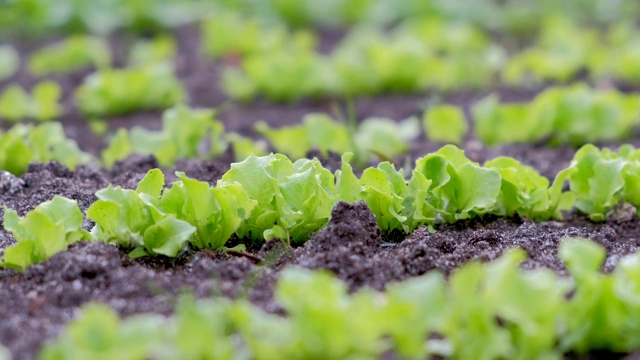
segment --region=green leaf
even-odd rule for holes
[[[154,198],[159,198],[162,192],[164,185],[164,175],[161,170],[157,169],[150,169],[146,174],[144,178],[139,182],[137,187],[136,192],[140,194],[146,194]]]
[[[457,144],[461,144],[464,136],[468,129],[467,121],[462,110],[454,106],[448,105],[440,105],[429,108],[423,115],[423,125],[427,136],[430,140]]]

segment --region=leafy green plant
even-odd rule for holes
[[[241,238],[260,240],[276,237],[298,243],[306,241],[312,234],[326,224],[330,216],[331,209],[337,200],[337,195],[333,174],[321,166],[318,160],[301,159],[293,163],[285,156],[278,153],[260,157],[252,155],[240,163],[234,163],[218,182],[217,188],[236,183],[240,184],[253,200],[257,201],[256,207],[248,218],[240,226],[236,233]]]
[[[613,91],[605,91],[592,89],[583,84],[567,87],[556,87],[545,90],[529,103],[500,104],[496,95],[491,95],[475,104],[472,109],[478,137],[484,142],[490,145],[507,143],[530,142],[541,141],[547,139],[554,144],[568,143],[576,145],[597,141],[624,139],[633,127],[640,123],[640,98],[634,95]]]
[[[152,39],[146,40],[139,40],[133,45],[129,51],[128,60],[128,64],[133,67],[157,63],[171,60],[176,55],[177,47],[175,40],[171,37],[167,35],[162,36],[158,36]]]
[[[423,114],[423,125],[427,138],[433,141],[445,142],[455,144],[461,144],[464,136],[468,129],[467,121],[461,109],[451,105],[438,105],[430,108]]]
[[[30,55],[28,63],[28,68],[30,72],[36,76],[41,76],[54,73],[69,73],[83,68],[92,67],[99,69],[108,67],[111,63],[111,52],[108,45],[103,39],[95,37],[83,35],[73,35],[58,43],[46,46]]]
[[[258,203],[250,197],[239,183],[220,184],[216,187],[211,187],[208,183],[188,178],[183,172],[177,172],[176,174],[180,180],[172,184],[171,188],[164,191],[161,198],[161,207],[163,211],[173,214],[179,219],[186,221],[196,227],[196,231],[190,239],[190,243],[196,248],[221,249],[226,242],[238,229],[243,221],[247,220]]]
[[[18,52],[10,45],[0,45],[0,81],[13,76],[18,69],[20,60]]]
[[[508,62],[502,73],[502,80],[510,85],[519,85],[529,83],[541,83],[547,81],[566,82],[574,78],[586,64],[589,53],[597,43],[597,35],[595,31],[578,27],[568,18],[555,16],[546,19],[542,26],[536,45],[512,57]]]
[[[170,64],[164,63],[156,63],[148,66],[124,69],[105,69],[89,75],[75,91],[75,97],[78,108],[87,116],[115,116],[138,110],[165,109],[183,101],[186,97],[184,89],[176,77]]]
[[[107,167],[111,167],[116,161],[124,159],[133,153],[144,155],[154,155],[161,166],[171,167],[178,159],[210,156],[217,156],[227,147],[223,137],[224,128],[222,123],[214,119],[215,111],[208,109],[192,109],[183,105],[178,105],[164,111],[162,118],[163,128],[159,131],[154,131],[139,127],[134,127],[129,131],[119,129],[108,146],[102,153],[103,161]],[[207,139],[211,142],[209,151],[204,153],[201,148],[201,144]]]
[[[232,11],[222,11],[202,23],[202,47],[205,54],[213,58],[231,55],[245,56],[281,48],[292,43],[305,48],[312,48],[315,44],[316,40],[312,33],[305,31],[300,31],[293,33],[288,32],[285,26],[281,23],[270,21],[257,17],[249,18],[245,15]]]
[[[349,202],[364,200],[376,217],[378,225],[382,231],[389,232],[396,230],[402,230],[408,233],[413,230],[419,225],[426,224],[432,224],[435,219],[435,209],[431,208],[426,202],[427,193],[431,184],[424,176],[414,171],[412,178],[407,185],[402,171],[397,171],[392,163],[384,162],[379,164],[377,168],[366,168],[359,180],[355,175],[349,163],[352,154],[348,153],[343,156],[341,169],[336,172],[336,180],[340,199]]]
[[[482,167],[466,158],[463,151],[452,145],[446,145],[436,152],[416,160],[416,170],[432,181],[430,188],[430,195],[426,201],[437,210],[439,217],[446,222],[450,222],[492,212],[497,202],[501,186],[501,176],[498,171]]]
[[[485,168],[492,169],[498,171],[502,178],[502,182],[495,209],[493,213],[502,216],[510,216],[516,213],[525,218],[540,221],[547,220],[551,218],[562,219],[562,211],[569,210],[574,206],[575,196],[572,192],[563,192],[564,184],[574,172],[574,168],[568,168],[561,171],[557,174],[553,184],[549,187],[549,180],[536,172],[533,168],[523,165],[515,159],[507,157],[499,157],[484,163]]]
[[[53,122],[41,124],[35,127],[29,125],[17,124],[6,132],[0,131],[0,168],[17,175],[23,173],[27,168],[30,162],[44,162],[55,160],[72,169],[77,165],[89,162],[92,158],[87,154],[82,152],[74,141],[67,138],[60,123]]]
[[[62,107],[59,103],[62,93],[60,87],[57,83],[50,81],[42,81],[34,86],[30,96],[20,85],[14,84],[10,85],[4,90],[0,96],[0,119],[16,122],[22,120],[28,120],[46,121],[51,120],[61,115],[62,111]]]
[[[419,127],[418,122],[414,117],[398,122],[384,118],[370,118],[363,120],[352,133],[346,124],[337,122],[327,115],[323,114],[309,114],[303,120],[303,124],[276,129],[270,128],[265,122],[258,122],[255,126],[256,131],[267,138],[277,151],[284,153],[294,158],[303,158],[311,149],[317,149],[327,156],[329,151],[340,154],[350,152],[357,154],[357,162],[362,163],[368,161],[372,154],[385,158],[391,158],[407,151],[409,147],[407,143],[419,135]]]
[[[71,323],[65,328],[56,341],[45,345],[38,356],[43,359],[56,360],[67,358],[123,359],[132,360],[152,356],[155,352],[162,353],[158,350],[165,343],[164,332],[167,322],[162,316],[149,314],[137,315],[124,320],[120,320],[116,311],[104,304],[92,303],[83,308],[82,313]]]
[[[323,96],[330,92],[332,84],[328,81],[332,76],[328,60],[305,46],[299,46],[291,48],[285,47],[272,49],[271,51],[258,53],[244,57],[239,69],[233,68],[227,68],[223,75],[223,87],[229,96],[246,101],[250,100],[259,95],[263,95],[272,101],[281,102],[290,102],[299,100],[305,97],[316,97]]]
[[[187,222],[179,219],[173,214],[161,210],[160,203],[160,198],[164,183],[164,176],[160,170],[154,169],[148,172],[138,185],[137,190],[125,189],[110,186],[96,192],[97,201],[87,210],[87,217],[96,222],[96,226],[90,232],[97,240],[109,243],[118,244],[126,249],[134,250],[128,255],[134,258],[147,255],[155,255],[176,256],[197,229]]]
[[[377,292],[367,289],[349,294],[346,284],[324,271],[289,268],[283,270],[275,290],[275,297],[286,313],[286,317],[264,312],[246,300],[208,299],[196,302],[189,296],[180,299],[176,314],[166,318],[150,314],[138,315],[120,321],[114,311],[103,305],[89,305],[41,352],[44,359],[80,357],[93,359],[97,356],[130,358],[245,357],[260,359],[293,358],[378,358],[391,351],[405,358],[441,357],[490,359],[499,358],[527,359],[534,358],[558,358],[570,353],[579,355],[595,350],[618,352],[634,352],[640,344],[640,338],[634,330],[637,326],[640,276],[640,254],[625,256],[612,273],[602,274],[600,268],[607,254],[602,247],[586,239],[563,239],[558,252],[572,277],[562,277],[545,268],[526,270],[519,265],[526,257],[524,250],[514,249],[489,263],[471,262],[456,270],[445,280],[444,275],[435,271],[388,286],[385,292]]]
[[[592,221],[603,221],[607,212],[613,208],[619,201],[628,199],[633,201],[636,206],[640,205],[638,201],[637,182],[634,175],[638,172],[636,162],[629,158],[638,158],[637,151],[628,147],[623,149],[624,157],[606,148],[601,150],[592,145],[586,145],[577,151],[572,162],[573,172],[570,178],[570,188],[576,197],[576,208],[588,215]],[[628,180],[629,191],[625,191]]]
[[[244,137],[237,133],[227,133],[224,137],[225,139],[230,145],[233,151],[235,161],[240,162],[247,158],[247,157],[251,155],[260,156],[264,156],[268,154],[266,141],[261,140],[254,140],[250,138]]]
[[[24,271],[28,266],[45,260],[57,253],[67,249],[68,245],[78,241],[91,239],[89,233],[82,229],[83,216],[76,202],[56,195],[52,200],[44,202],[29,212],[23,217],[19,217],[16,211],[4,206],[4,215],[3,228],[14,235],[17,243],[5,249],[2,265]]]

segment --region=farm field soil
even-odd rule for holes
[[[282,313],[273,296],[273,289],[281,269],[290,265],[330,270],[347,283],[351,290],[369,287],[381,290],[389,283],[435,270],[449,273],[469,260],[490,261],[511,247],[523,247],[531,257],[522,266],[526,268],[548,267],[563,275],[567,274],[557,255],[558,240],[567,237],[587,237],[603,245],[609,252],[602,271],[611,271],[622,256],[637,251],[640,241],[640,221],[630,209],[620,208],[604,223],[596,224],[575,213],[566,214],[564,221],[536,223],[519,218],[501,219],[489,217],[440,226],[432,234],[423,227],[410,234],[381,234],[371,213],[365,205],[340,203],[334,208],[329,225],[301,247],[288,248],[278,241],[249,245],[246,252],[187,251],[175,259],[161,257],[130,260],[125,251],[102,243],[80,243],[42,263],[30,267],[24,274],[8,269],[0,271],[0,342],[8,347],[17,359],[31,359],[42,342],[55,336],[63,325],[72,319],[76,310],[89,301],[100,301],[114,308],[123,316],[144,312],[171,313],[179,293],[189,291],[200,297],[220,294],[236,298],[245,297],[269,312]],[[197,33],[192,27],[177,31],[180,53],[176,60],[178,74],[190,95],[190,106],[221,107],[218,116],[228,130],[254,137],[252,126],[258,119],[275,126],[298,124],[305,114],[318,111],[329,112],[343,104],[339,100],[305,101],[289,105],[278,105],[259,100],[252,104],[229,103],[218,85],[222,61],[205,60],[199,54]],[[111,184],[134,188],[148,169],[158,166],[152,157],[132,157],[108,171],[82,165],[72,172],[56,163],[34,164],[20,178],[5,174],[0,176],[0,203],[16,210],[22,215],[57,194],[76,200],[84,212],[95,199],[94,192]],[[487,148],[468,135],[464,147],[470,159],[480,162],[501,155],[514,157],[550,178],[569,163],[576,149],[568,147],[551,148],[540,145],[517,145]],[[357,117],[382,116],[398,120],[421,113],[433,94],[403,96],[391,95],[355,100]],[[97,155],[104,144],[101,139],[90,133],[85,120],[73,107],[72,93],[83,77],[76,74],[53,78],[63,85],[66,114],[60,119],[68,135],[77,140],[83,150]],[[213,183],[229,168],[233,156],[227,153],[215,160],[183,160],[175,167],[191,177]],[[141,125],[153,129],[160,128],[160,112],[145,112],[108,119],[110,127]],[[469,109],[472,103],[491,91],[470,91],[445,95],[443,100]],[[408,158],[412,160],[442,146],[422,137],[413,143]],[[539,90],[521,91],[494,88],[508,101],[530,100]],[[14,80],[28,87],[34,83],[23,67]],[[332,171],[340,166],[339,156],[320,159]],[[13,238],[2,229],[0,233],[0,250],[12,244]],[[340,35],[330,34],[320,46],[329,50]],[[112,44],[116,50],[126,47],[126,40],[116,37]],[[167,183],[172,181],[172,169],[166,169]],[[24,57],[30,48],[28,44],[20,48]],[[89,230],[93,224],[86,220],[84,228]],[[239,241],[232,238],[231,246]]]

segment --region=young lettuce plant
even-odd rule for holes
[[[278,153],[260,157],[252,155],[240,163],[233,163],[229,171],[223,175],[217,186],[222,187],[236,183],[240,184],[253,200],[258,202],[250,216],[241,224],[236,233],[241,238],[247,238],[258,241],[275,237],[296,243],[300,243],[309,239],[312,233],[318,230],[326,224],[330,216],[331,209],[337,200],[337,193],[333,174],[323,167],[318,160],[301,159],[293,163],[285,156]]]
[[[55,160],[73,170],[76,165],[87,163],[91,160],[91,156],[81,151],[75,141],[67,138],[61,124],[56,122],[41,124],[35,127],[29,125],[17,124],[8,131],[4,133],[0,130],[0,168],[16,175],[22,174],[28,167],[29,163],[33,161],[44,162]]]
[[[421,225],[432,225],[436,218],[436,210],[426,201],[432,181],[427,179],[422,173],[414,171],[411,179],[406,183],[403,172],[396,170],[393,164],[386,162],[380,163],[377,168],[366,168],[359,180],[355,175],[349,162],[352,157],[351,153],[343,154],[341,169],[336,171],[335,175],[339,199],[348,202],[365,201],[375,216],[379,227],[383,231],[388,232],[399,230],[409,233]]]
[[[463,138],[468,130],[468,126],[467,121],[463,112],[460,108],[450,105],[438,105],[430,108],[423,114],[423,125],[427,138],[433,141],[450,143],[458,145],[462,144]]]
[[[90,234],[82,229],[83,215],[75,201],[56,195],[52,200],[42,203],[23,217],[19,217],[16,211],[4,206],[4,220],[3,225],[4,229],[12,233],[17,241],[15,245],[9,246],[5,251],[2,266],[10,267],[23,271],[30,265],[46,260],[56,253],[67,249],[68,245],[78,241],[91,239]]]
[[[15,48],[9,45],[0,45],[0,81],[9,78],[15,74],[18,69],[20,61],[19,55]]]
[[[571,209],[575,201],[575,195],[570,192],[563,192],[563,185],[575,170],[571,167],[563,170],[558,173],[552,185],[549,187],[549,180],[536,172],[533,168],[523,165],[515,159],[507,157],[498,157],[485,163],[483,167],[498,171],[502,178],[500,192],[493,213],[502,216],[511,216],[516,213],[525,218],[537,221],[544,221],[551,218],[562,219],[562,211]]]
[[[174,215],[179,219],[185,221],[197,227],[189,242],[196,248],[201,249],[205,248],[217,250],[223,247],[228,239],[237,231],[243,221],[247,220],[257,205],[256,200],[251,199],[247,193],[239,183],[220,184],[216,187],[211,187],[208,183],[189,178],[182,172],[175,173],[180,180],[172,184],[171,188],[164,191],[161,198],[161,210]]]
[[[214,119],[215,111],[208,109],[192,109],[183,105],[178,105],[163,112],[162,120],[163,126],[160,131],[154,131],[139,127],[135,127],[128,132],[124,130],[119,130],[112,139],[108,147],[102,153],[103,161],[107,167],[111,167],[116,161],[124,159],[132,153],[143,155],[154,155],[158,161],[160,165],[168,167],[173,166],[178,159],[204,157],[201,150],[201,144],[208,138],[211,142],[211,149],[206,156],[217,156],[225,149],[226,144],[223,138],[224,127],[222,123]]]
[[[71,72],[88,67],[93,67],[99,69],[108,67],[111,62],[111,52],[108,45],[103,39],[95,37],[82,35],[76,35],[69,37],[63,41],[55,44],[49,45],[37,51],[30,56],[28,64],[29,71],[36,76],[41,76],[54,73],[62,74]]]
[[[105,242],[120,245],[126,249],[133,249],[129,256],[135,258],[147,255],[162,255],[175,257],[197,229],[186,221],[178,219],[176,215],[168,213],[162,210],[160,204],[160,198],[164,183],[164,174],[158,169],[151,169],[140,182],[136,190],[126,189],[110,186],[97,192],[98,199],[87,211],[87,217],[96,222],[96,226],[90,232],[96,239]]]
[[[576,208],[586,214],[594,221],[604,221],[608,211],[625,198],[625,180],[629,181],[630,189],[637,189],[638,182],[632,174],[637,173],[637,165],[606,148],[601,150],[590,144],[582,147],[574,156],[571,166],[575,168],[570,177],[570,188],[576,197]],[[629,192],[628,198],[636,200],[638,195]]]
[[[384,118],[369,118],[362,121],[352,136],[347,125],[334,120],[326,114],[311,114],[304,117],[303,124],[276,129],[271,128],[264,122],[257,123],[255,127],[256,131],[267,138],[276,150],[296,159],[305,157],[308,152],[313,149],[318,149],[326,156],[330,152],[341,154],[349,152],[356,154],[356,163],[367,163],[371,154],[387,159],[392,158],[407,151],[408,147],[407,143],[419,136],[419,124],[417,119],[411,118],[398,122]]]
[[[105,69],[92,74],[85,78],[82,85],[75,90],[75,99],[78,107],[85,115],[102,117],[120,115],[139,110],[165,109],[183,101],[186,96],[184,89],[175,75],[172,66],[168,63],[157,63],[147,66],[124,69]]]
[[[50,81],[42,81],[35,85],[30,96],[21,86],[15,84],[11,85],[6,88],[0,96],[0,119],[7,120],[13,122],[24,120],[48,121],[60,116],[62,112],[62,108],[59,103],[62,93],[60,87],[57,83]]]
[[[492,212],[498,200],[502,180],[499,171],[483,168],[466,158],[463,151],[452,145],[446,145],[436,152],[416,160],[416,170],[432,181],[427,202],[438,211],[439,218],[446,222],[452,222]]]

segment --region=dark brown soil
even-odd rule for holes
[[[522,266],[526,268],[548,267],[563,275],[567,274],[556,253],[559,239],[570,236],[590,237],[609,251],[602,271],[610,271],[622,256],[636,251],[640,243],[640,220],[634,216],[595,224],[576,214],[568,214],[563,222],[535,223],[518,218],[500,219],[489,217],[442,226],[433,234],[422,228],[411,234],[381,234],[370,211],[363,203],[351,204],[341,203],[334,207],[329,225],[300,248],[286,248],[278,239],[251,247],[245,252],[189,251],[176,259],[160,257],[130,260],[121,249],[101,243],[80,243],[21,274],[13,270],[0,270],[0,343],[8,346],[16,359],[32,359],[42,341],[54,337],[62,326],[72,319],[77,309],[89,301],[101,301],[111,306],[124,316],[147,311],[170,314],[180,292],[187,290],[200,297],[222,294],[231,297],[245,297],[269,312],[282,312],[271,294],[280,270],[289,265],[328,269],[346,282],[351,290],[369,287],[381,290],[389,283],[434,270],[449,273],[469,260],[490,261],[511,247],[523,247],[531,257]],[[220,107],[219,117],[228,129],[253,137],[252,125],[259,119],[276,126],[296,124],[309,112],[331,112],[345,104],[341,99],[307,100],[294,104],[280,105],[261,100],[251,104],[231,104],[220,89],[220,71],[224,61],[205,60],[199,53],[199,39],[195,28],[183,28],[176,32],[181,54],[175,60],[178,74],[189,92],[191,106]],[[89,166],[79,166],[74,173],[56,163],[34,164],[20,177],[0,173],[0,204],[16,209],[21,215],[57,194],[76,199],[83,211],[95,200],[94,192],[110,184],[134,188],[147,170],[158,166],[153,157],[132,157],[108,171]],[[487,149],[470,135],[464,145],[470,158],[479,162],[501,155],[512,156],[533,167],[549,178],[568,165],[576,150],[570,147],[550,148],[543,145],[514,145]],[[357,117],[384,116],[397,120],[421,114],[426,105],[436,98],[434,93],[407,95],[390,95],[355,100]],[[85,119],[73,108],[72,93],[85,73],[54,77],[63,87],[66,113],[61,120],[68,135],[76,139],[84,150],[97,154],[105,142],[89,132]],[[230,167],[231,153],[218,159],[206,161],[186,160],[179,162],[176,168],[195,178],[213,183]],[[160,112],[144,112],[108,119],[111,129],[139,125],[154,129],[160,128]],[[488,91],[447,94],[440,100],[462,106],[468,111],[473,102],[487,95]],[[415,159],[442,146],[421,137],[412,146],[408,159]],[[506,101],[530,100],[537,92],[496,89]],[[0,83],[0,90],[13,80],[29,87],[36,81],[22,68],[14,78]],[[120,34],[111,40],[120,55],[130,40]],[[0,227],[0,251],[13,243],[14,238]],[[328,52],[341,36],[332,33],[321,45]],[[339,156],[321,160],[330,169],[339,168]],[[39,44],[19,45],[23,58]],[[168,183],[175,179],[170,169],[165,169]],[[92,225],[88,220],[83,226],[88,230]]]

